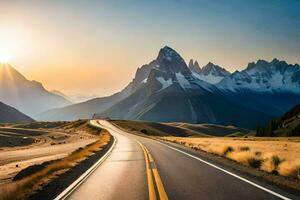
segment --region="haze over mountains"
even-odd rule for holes
[[[98,96],[99,95],[91,94],[74,94],[68,95],[63,93],[63,92],[57,90],[54,90],[50,91],[50,92],[58,95],[66,99],[71,102],[76,103],[78,103],[90,100],[91,99],[97,98]]]
[[[276,59],[270,62],[260,60],[255,63],[250,63],[245,70],[237,71],[232,74],[225,69],[217,65],[209,63],[201,69],[197,61],[190,61],[188,66],[178,53],[171,48],[166,46],[160,50],[156,59],[138,69],[134,78],[123,90],[118,93],[108,97],[93,99],[85,102],[47,111],[38,115],[38,119],[43,120],[71,120],[81,118],[89,118],[96,113],[98,117],[108,117],[126,119],[134,119],[156,121],[171,122],[176,121],[194,123],[214,123],[228,125],[234,125],[249,128],[253,128],[263,124],[270,119],[280,115],[292,107],[300,102],[300,69],[299,65],[291,65]]]
[[[42,84],[36,81],[29,81],[20,73],[11,66],[7,64],[0,64],[0,74],[1,78],[0,85],[0,101],[11,106],[32,117],[39,113],[49,109],[65,106],[70,104],[71,102],[60,96],[50,92],[45,89]]]
[[[25,122],[33,122],[34,120],[28,116],[22,113],[16,109],[1,102],[0,103],[0,123],[8,123]]]

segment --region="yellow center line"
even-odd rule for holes
[[[144,153],[146,165],[147,174],[148,184],[149,199],[151,200],[155,200],[157,199],[155,190],[155,186],[156,186],[157,192],[160,200],[168,200],[168,197],[166,193],[162,182],[155,164],[154,160],[152,156],[146,147],[138,141],[136,140],[137,142],[141,147]],[[153,179],[155,182],[155,184],[154,185]]]
[[[150,167],[147,154],[146,150],[145,150],[143,145],[138,141],[137,141],[141,147],[144,153],[145,160],[146,164],[147,178],[148,182],[148,186],[149,200],[154,200],[158,199],[156,197],[153,181],[153,177],[152,176]]]
[[[156,183],[156,184],[158,191],[160,199],[161,200],[168,200],[168,197],[166,193],[162,182],[157,169],[156,167],[154,168],[152,168],[152,169]],[[152,160],[155,165],[155,163],[153,159],[151,154],[149,154],[150,160]]]

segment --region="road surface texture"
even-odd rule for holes
[[[118,140],[115,147],[106,161],[96,169],[94,173],[75,190],[69,197],[69,199],[121,199],[123,200],[128,199],[132,200],[137,199],[181,199],[185,200],[192,199],[210,199],[208,200],[221,199],[238,200],[243,199],[252,200],[267,199],[299,199],[299,197],[287,193],[273,186],[262,184],[258,182],[225,170],[221,166],[216,166],[203,160],[196,154],[191,151],[179,149],[161,142],[151,139],[130,134],[123,131],[108,122],[103,120],[90,122],[108,130]]]

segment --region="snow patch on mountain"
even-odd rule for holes
[[[193,72],[193,75],[197,78],[201,80],[205,81],[212,84],[216,84],[220,82],[222,80],[223,80],[224,77],[221,77],[210,74],[206,75],[200,74],[196,74],[198,73]]]
[[[162,77],[156,77],[157,80],[161,83],[162,87],[159,91],[161,91],[172,85],[173,81],[172,83],[172,79],[168,79],[166,80]]]
[[[180,86],[184,89],[192,88],[191,84],[190,83],[183,74],[179,72],[180,73],[175,73],[176,78]]]
[[[147,83],[148,78],[146,78],[141,82],[143,83]]]
[[[195,77],[199,79],[207,82],[212,84],[216,84],[220,82],[223,78],[230,75],[230,72],[223,68],[210,62],[202,68],[200,67],[199,66],[198,62],[191,59],[188,66],[189,68],[192,72]]]

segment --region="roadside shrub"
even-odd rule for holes
[[[288,161],[283,162],[278,166],[278,170],[279,174],[285,176],[289,176],[300,179],[300,159],[297,159],[297,160],[286,162]]]
[[[234,151],[233,147],[229,146],[225,147],[225,150],[223,155],[226,156],[227,153],[232,152]]]
[[[254,168],[260,168],[262,163],[262,160],[259,159],[254,157],[252,157],[248,159],[248,165]]]
[[[211,145],[207,150],[204,151],[206,151],[210,153],[211,153],[221,156],[225,156],[229,153],[234,151],[234,148],[230,146],[215,146]]]
[[[262,152],[258,151],[256,151],[255,154],[255,156],[261,156],[262,154]]]
[[[251,166],[255,166],[261,165],[261,161],[259,162],[260,159],[256,158],[256,156],[252,153],[254,152],[246,151],[239,151],[237,152],[232,152],[228,153],[226,157],[232,160],[245,165]]]
[[[283,158],[282,160],[279,156],[275,155],[273,157],[272,155],[271,161],[275,169],[276,168],[277,169],[280,163],[281,163],[285,160]]]
[[[243,151],[249,151],[251,149],[247,146],[242,146],[238,148],[240,149],[238,150]]]
[[[279,173],[278,170],[279,165],[283,162],[285,161],[279,157],[280,156],[270,154],[266,154],[264,157],[264,162],[262,167],[260,168],[263,170],[276,175]]]

